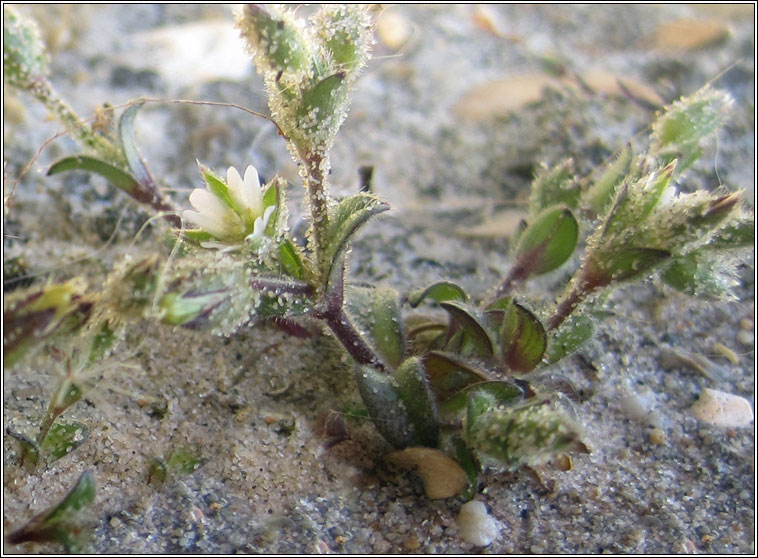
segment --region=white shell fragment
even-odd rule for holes
[[[500,523],[488,514],[486,507],[482,502],[476,501],[470,501],[463,505],[458,516],[457,520],[459,528],[459,533],[465,542],[478,546],[489,546],[498,536],[502,527]]]
[[[747,426],[754,420],[754,414],[750,404],[745,398],[713,389],[705,388],[701,393],[699,399],[693,405],[690,410],[697,419],[714,425],[728,428],[743,427]]]

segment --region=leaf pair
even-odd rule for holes
[[[508,371],[522,374],[530,372],[540,364],[547,347],[547,336],[544,328],[538,318],[530,311],[507,296],[495,302],[484,311],[480,311],[462,303],[449,301],[439,304],[451,316],[444,350],[451,351],[464,357],[468,356],[491,359],[500,364]]]

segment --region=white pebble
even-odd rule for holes
[[[754,343],[754,336],[752,332],[743,329],[738,332],[736,338],[739,343],[746,346],[752,346]]]
[[[644,389],[639,392],[630,394],[623,396],[619,399],[620,406],[623,412],[630,418],[637,420],[642,420],[646,418],[653,408],[655,401],[655,395],[650,389]]]
[[[500,523],[489,515],[485,506],[482,502],[476,501],[471,501],[463,505],[457,519],[460,536],[468,543],[478,546],[487,546],[493,542],[499,535],[501,528]]]
[[[753,421],[754,415],[749,401],[742,397],[712,389],[704,388],[698,400],[692,406],[690,410],[697,419],[720,427],[742,427],[747,426]]]

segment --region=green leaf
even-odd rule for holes
[[[525,398],[524,389],[512,382],[502,381],[497,380],[477,383],[467,386],[445,401],[440,407],[440,414],[446,420],[455,420],[455,417],[464,411],[468,405],[469,394],[476,392],[480,392],[490,396],[499,405],[511,405],[519,403]]]
[[[534,179],[531,186],[530,204],[529,215],[533,218],[546,209],[556,205],[562,205],[569,208],[577,208],[580,190],[575,178],[573,159],[566,159],[553,168],[549,169],[543,167]]]
[[[411,445],[413,438],[413,429],[404,404],[398,392],[397,379],[390,375],[379,371],[368,365],[357,365],[355,375],[360,394],[377,429],[388,442],[396,448],[401,449]]]
[[[7,427],[6,433],[19,442],[21,453],[21,462],[31,464],[32,466],[36,466],[39,460],[39,447],[35,442],[27,437],[8,428]]]
[[[472,500],[476,495],[478,488],[478,479],[481,468],[474,454],[462,439],[457,436],[452,439],[454,457],[465,473],[469,484],[467,489],[461,493],[460,498],[464,501]]]
[[[653,124],[651,137],[653,145],[651,153],[666,163],[674,159],[680,159],[680,164],[678,169],[680,173],[691,166],[701,155],[700,144],[711,136],[724,123],[733,102],[727,93],[706,86],[690,96],[681,99],[666,108]]]
[[[197,470],[203,464],[204,460],[200,457],[195,449],[189,448],[177,448],[171,455],[166,462],[167,469],[173,473],[182,476],[190,474]]]
[[[485,381],[491,381],[495,379],[476,362],[470,359],[466,359],[456,354],[439,351],[431,351],[423,357],[427,377],[434,392],[440,400],[444,401],[467,386]]]
[[[296,279],[302,279],[304,271],[303,264],[299,253],[294,245],[290,240],[285,238],[278,246],[278,259],[284,270],[288,275]]]
[[[437,447],[439,439],[439,429],[437,407],[428,381],[425,375],[422,361],[418,358],[412,357],[403,362],[394,374],[397,381],[397,390],[400,400],[404,404],[409,423],[411,427],[411,441],[409,445],[418,446]]]
[[[157,188],[154,181],[147,168],[136,146],[135,129],[135,121],[136,115],[139,110],[144,104],[144,102],[139,102],[129,106],[122,114],[119,121],[118,133],[121,146],[129,168],[132,174],[142,186],[142,188],[152,194],[157,192]]]
[[[115,331],[111,329],[107,321],[103,321],[99,330],[94,337],[90,350],[89,363],[92,364],[103,358],[108,351],[113,345],[114,341],[116,340]]]
[[[345,290],[345,306],[349,316],[361,329],[368,334],[370,342],[392,368],[400,365],[404,358],[405,350],[405,340],[402,317],[400,310],[399,295],[394,289],[382,286],[374,288],[349,286]]]
[[[9,535],[7,539],[10,544],[20,544],[26,542],[57,542],[63,544],[68,553],[84,553],[87,542],[87,532],[78,520],[79,513],[86,507],[90,506],[94,500],[95,492],[94,475],[89,471],[85,471],[80,477],[76,484],[60,503],[48,510],[39,514],[30,520],[25,526]]]
[[[546,358],[547,362],[551,364],[557,362],[575,351],[594,334],[595,329],[594,322],[591,317],[585,314],[571,314],[558,329],[551,332],[551,336],[549,340]]]
[[[22,17],[8,5],[3,5],[3,77],[9,84],[21,88],[31,88],[36,80],[44,79],[48,73],[48,57],[38,27],[34,21]]]
[[[324,237],[325,241],[325,250],[324,261],[328,267],[324,276],[328,278],[333,282],[333,274],[338,272],[341,268],[342,262],[342,256],[352,235],[373,216],[389,209],[389,205],[371,194],[365,193],[360,193],[342,200],[330,212],[327,231]]]
[[[474,390],[468,392],[466,406],[466,414],[464,422],[464,432],[467,440],[471,440],[477,432],[477,428],[480,426],[481,418],[487,415],[496,404],[496,401],[494,396],[484,391]]]
[[[89,430],[84,424],[77,422],[71,422],[69,423],[55,423],[49,430],[39,447],[43,451],[51,455],[54,460],[62,458],[79,446],[89,437]]]
[[[247,4],[244,9],[239,25],[243,33],[243,37],[248,43],[252,51],[258,51],[260,55],[256,57],[256,64],[266,64],[267,70],[274,73],[297,73],[307,70],[310,65],[311,54],[307,43],[288,11],[280,13],[261,5]]]
[[[336,130],[336,125],[341,123],[341,107],[346,102],[347,92],[345,79],[346,75],[344,71],[340,71],[316,82],[312,87],[304,92],[300,103],[295,113],[295,135],[304,137],[308,143],[324,141],[327,137],[311,137],[315,134],[321,136],[320,132],[324,129],[328,131],[326,135],[331,136]]]
[[[444,301],[439,304],[443,309],[449,313],[454,323],[458,324],[462,328],[464,335],[462,342],[462,352],[467,353],[472,352],[479,356],[492,356],[494,352],[492,340],[489,334],[480,322],[481,319],[476,311],[461,303],[453,301]]]
[[[447,281],[438,281],[423,289],[418,289],[411,292],[407,297],[407,301],[412,308],[416,308],[424,300],[428,298],[436,302],[451,301],[456,301],[465,302],[468,298],[464,290],[459,286],[454,283]]]
[[[633,154],[631,146],[627,145],[610,164],[609,163],[583,196],[584,204],[592,208],[596,215],[603,215],[611,202],[619,185],[629,176],[631,169],[631,165]]]
[[[727,224],[715,233],[706,247],[706,248],[716,250],[729,249],[754,246],[756,237],[755,234],[755,224],[752,216],[745,216]]]
[[[105,178],[114,186],[120,189],[142,203],[145,201],[141,186],[137,179],[130,174],[111,164],[97,158],[85,155],[77,155],[63,158],[53,164],[48,170],[47,175],[50,176],[61,172],[73,170],[81,170],[95,173]]]
[[[244,214],[244,208],[237,206],[230,196],[226,182],[218,175],[214,171],[198,162],[199,171],[209,191],[211,192],[230,208],[234,210],[239,214]]]
[[[484,465],[496,465],[510,471],[514,471],[525,465],[532,466],[542,464],[559,452],[586,451],[586,446],[580,441],[580,429],[572,420],[554,408],[551,402],[546,400],[529,402],[517,406],[503,407],[486,403],[487,399],[481,395],[475,396],[472,393],[464,431],[466,443],[474,450]]]
[[[544,327],[534,314],[519,304],[512,302],[505,311],[505,315],[501,330],[502,357],[507,366],[515,372],[528,373],[541,363],[547,344],[547,337]]]
[[[569,209],[561,206],[555,206],[542,211],[521,235],[515,252],[516,266],[519,270],[518,277],[525,278],[535,274],[542,274],[556,269],[568,260],[573,253],[577,243],[579,231],[578,223]]]
[[[623,281],[638,277],[649,272],[655,267],[671,257],[671,252],[652,248],[620,247],[607,255],[602,263],[592,259],[592,266],[587,268],[592,270],[590,282],[602,286],[615,282]],[[594,270],[601,270],[598,275]]]
[[[701,250],[697,250],[688,254],[673,258],[661,275],[661,279],[670,286],[689,295],[715,299],[727,296],[738,283],[734,275],[734,269],[724,258],[723,254],[718,254]]]

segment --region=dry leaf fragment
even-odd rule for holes
[[[459,236],[479,238],[512,238],[517,231],[521,222],[529,215],[527,211],[515,209],[507,209],[497,213],[491,217],[474,226],[459,227],[456,232]]]
[[[533,74],[525,74],[487,82],[473,87],[467,91],[454,107],[454,112],[458,117],[474,121],[482,121],[497,115],[507,114],[526,105],[540,100],[544,87],[561,87],[561,81],[542,73]]]
[[[674,21],[666,22],[657,27],[653,41],[654,47],[663,50],[693,50],[705,48],[721,42],[729,36],[729,27],[716,19],[699,20],[695,19],[679,19]]]
[[[388,455],[386,459],[391,463],[404,469],[416,471],[424,485],[426,494],[429,499],[443,499],[458,495],[465,487],[467,483],[467,478],[465,473],[458,463],[438,450],[426,447],[410,447],[400,451],[394,452]]]

